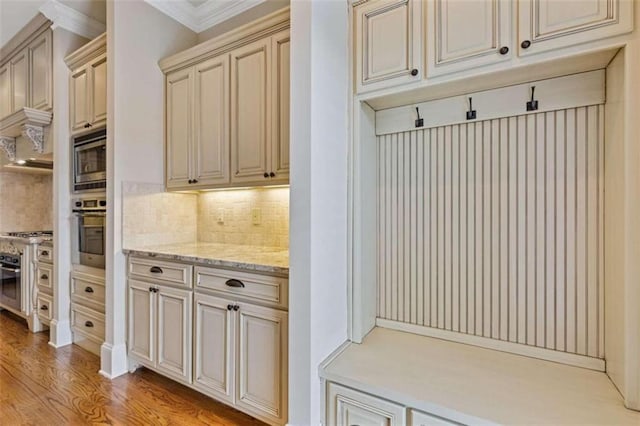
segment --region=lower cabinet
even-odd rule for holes
[[[129,355],[143,364],[177,380],[191,383],[192,331],[191,317],[192,319],[191,291],[129,279]]]
[[[246,303],[235,302],[230,299],[195,293],[195,361],[194,384],[197,388],[215,398],[234,404],[237,408],[275,424],[284,424],[286,420],[286,404],[288,317],[287,312]]]
[[[417,410],[408,408],[402,405],[334,383],[328,383],[326,398],[327,405],[326,418],[326,424],[332,426],[399,426],[403,425],[418,426],[451,426],[460,424]]]

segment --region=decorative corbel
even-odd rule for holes
[[[16,140],[12,137],[0,136],[0,146],[5,152],[7,156],[10,161],[15,161],[16,155]]]
[[[28,124],[24,124],[22,131],[22,135],[27,138],[33,143],[34,147],[34,151],[39,153],[43,153],[44,149],[44,131],[43,127]]]

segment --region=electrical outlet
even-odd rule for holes
[[[253,225],[260,225],[261,223],[261,209],[259,208],[253,208],[252,211],[252,221]]]
[[[224,224],[224,208],[219,208],[217,211],[217,222],[222,224],[223,222]]]

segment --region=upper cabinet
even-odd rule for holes
[[[419,81],[423,73],[420,66],[421,62],[421,0],[374,0],[358,6],[354,12],[354,39],[356,46],[355,68],[357,91],[362,92],[394,86],[400,84]]]
[[[519,0],[519,46],[521,56],[569,46],[594,40],[622,34],[633,30],[633,0],[587,0],[573,1],[541,0]]]
[[[3,118],[24,108],[30,108],[50,111],[53,103],[52,98],[52,33],[47,24],[41,27],[7,55],[3,57],[0,63],[0,118]]]
[[[289,17],[286,9],[231,32],[159,62],[165,74],[165,144],[166,150],[165,173],[167,190],[176,190],[288,184],[289,174]]]
[[[431,79],[471,70],[479,67],[503,63],[507,67],[528,55],[580,45],[633,31],[633,0],[518,0],[484,0],[464,1],[442,0],[369,0],[354,2],[352,30],[354,38],[354,88],[358,94],[410,83],[421,87]]]
[[[84,132],[90,129],[106,126],[107,116],[107,68],[106,45],[106,33],[95,39],[69,55],[64,60],[71,71],[70,76],[70,91],[69,95],[70,115],[70,128],[73,134]]]
[[[427,76],[430,77],[503,61],[510,59],[512,55],[511,30],[512,2],[503,0],[481,0],[477,1],[432,1],[428,2],[426,33]]]

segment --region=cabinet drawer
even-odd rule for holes
[[[287,279],[270,276],[223,270],[214,268],[196,267],[196,282],[198,287],[236,296],[240,296],[251,300],[275,305],[286,308],[287,304],[288,283]]]
[[[406,424],[405,417],[405,407],[367,394],[332,383],[329,383],[328,387],[327,416],[327,424],[339,426],[365,425],[370,426],[401,426]]]
[[[151,280],[154,282],[165,283],[187,287],[192,287],[192,266],[183,264],[160,261],[156,261],[152,259],[130,258],[129,263],[129,276],[132,278]]]
[[[105,293],[105,289],[104,282],[94,277],[74,272],[71,278],[71,290],[72,300],[76,302],[87,304],[104,313]]]
[[[53,261],[53,247],[47,246],[38,246],[37,249],[37,261],[41,262],[52,263]]]
[[[36,281],[38,286],[42,288],[47,290],[51,290],[53,286],[53,265],[38,263],[36,270]]]
[[[53,317],[53,302],[51,297],[45,294],[39,293],[37,297],[37,302],[36,304],[38,316],[42,319],[48,321]]]
[[[104,314],[98,312],[92,309],[87,308],[77,304],[73,303],[71,307],[71,325],[74,330],[80,332],[89,338],[95,341],[103,342],[105,334],[105,319]]]
[[[414,426],[449,426],[460,425],[454,422],[419,411],[415,410],[411,410],[410,415],[411,417],[409,425]]]

